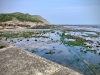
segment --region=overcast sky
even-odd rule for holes
[[[10,13],[17,12],[28,13],[32,15],[39,15],[46,19],[53,24],[99,24],[100,26],[100,0],[0,0],[0,13]]]

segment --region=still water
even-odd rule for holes
[[[59,30],[54,30],[54,32],[48,32],[44,34],[43,33],[42,36],[46,36],[46,38],[44,37],[34,37],[34,33],[33,36],[33,37],[26,38],[22,37],[12,38],[4,37],[1,39],[9,42],[13,45],[25,50],[36,54],[40,56],[45,58],[62,65],[70,68],[79,72],[83,73],[85,75],[100,75],[100,45],[97,43],[100,43],[100,36],[94,37],[90,37],[90,35],[98,35],[98,34],[92,31],[91,32],[83,31],[85,32],[73,31],[65,31],[65,36],[69,34],[71,35],[80,37],[88,40],[92,40],[94,42],[92,43],[85,42],[86,45],[89,46],[93,46],[90,48],[82,46],[70,45],[66,44],[61,41],[62,37],[60,34],[61,34],[64,32]],[[64,41],[76,41],[76,39],[68,38],[64,37]],[[40,35],[41,35],[41,34],[37,34]]]

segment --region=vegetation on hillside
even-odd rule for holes
[[[18,12],[13,13],[5,14],[0,14],[0,22],[4,22],[14,20],[20,21],[24,21],[37,22],[41,22],[43,21],[39,20],[39,18],[33,15],[27,14],[26,12],[26,14]]]

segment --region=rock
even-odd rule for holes
[[[98,47],[100,47],[100,45],[95,46]]]
[[[37,41],[37,39],[34,40]]]
[[[45,53],[46,54],[54,54],[55,52],[51,50],[50,51]]]

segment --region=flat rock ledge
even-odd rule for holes
[[[84,75],[73,70],[66,67],[64,67],[58,64],[48,60],[37,55],[26,51],[11,45],[11,44],[8,43],[0,40],[0,46],[4,46],[4,48],[0,48],[0,75]]]

